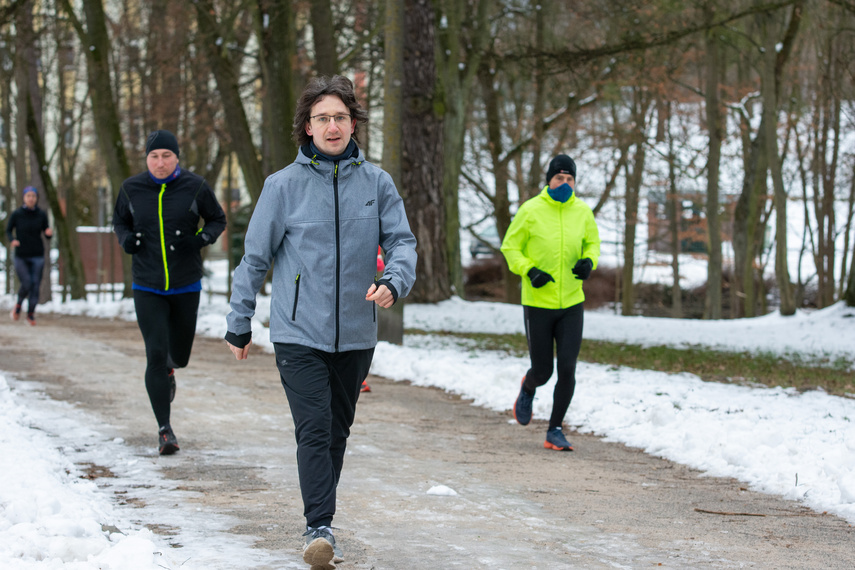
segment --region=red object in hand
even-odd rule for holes
[[[382,250],[380,246],[378,246],[377,261],[377,272],[382,272],[385,268],[385,264],[382,255]]]

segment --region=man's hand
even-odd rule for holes
[[[20,241],[16,239],[14,239],[10,242],[10,246],[12,247],[16,247],[20,246]]]
[[[52,237],[53,233],[51,228],[47,228],[44,230],[44,234],[49,238]]]
[[[395,300],[391,291],[387,288],[385,284],[381,284],[378,288],[373,282],[367,291],[365,299],[368,301],[372,301],[383,308],[389,308],[394,304]]]
[[[237,360],[243,360],[247,359],[249,349],[252,343],[252,340],[245,346],[243,348],[239,348],[226,341],[227,344],[232,353],[234,354]]]

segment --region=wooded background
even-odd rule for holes
[[[823,307],[842,299],[855,306],[855,259],[852,241],[855,204],[855,147],[851,136],[855,114],[855,3],[851,0],[724,0],[678,1],[348,0],[0,0],[0,167],[4,220],[21,203],[20,189],[31,183],[40,189],[42,206],[51,210],[68,296],[79,299],[86,293],[76,226],[99,224],[99,188],[113,200],[123,179],[144,169],[143,147],[147,133],[160,127],[174,131],[181,142],[181,165],[207,178],[228,211],[230,232],[238,237],[267,176],[292,162],[297,150],[290,136],[295,100],[311,76],[341,73],[353,79],[372,120],[358,141],[368,157],[390,171],[403,196],[419,250],[418,278],[410,301],[434,303],[464,291],[459,235],[492,219],[502,237],[518,204],[543,189],[547,161],[558,152],[584,158],[579,170],[601,173],[602,185],[583,187],[598,216],[609,209],[620,217],[619,307],[626,315],[636,312],[636,245],[650,237],[636,233],[641,204],[655,202],[663,209],[663,240],[672,255],[671,315],[682,316],[679,256],[689,230],[701,229],[708,270],[704,317],[720,318],[726,300],[730,316],[749,317],[767,312],[770,296],[783,315],[793,314],[811,290],[813,305]],[[796,207],[806,226],[801,244],[787,244],[788,214]],[[809,271],[789,267],[788,246],[813,262]],[[518,301],[518,278],[505,272],[505,299]],[[477,219],[460,215],[461,196],[469,196]],[[732,241],[733,263],[723,266],[722,240]],[[691,229],[686,227],[686,204],[698,203]],[[762,277],[768,265],[776,276],[771,291]],[[722,186],[724,164],[738,166]],[[129,292],[129,267],[125,258],[125,289]]]

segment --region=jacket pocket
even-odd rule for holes
[[[300,279],[301,275],[297,274],[295,281],[295,292],[293,305],[292,312],[292,321],[296,321],[296,314],[299,297],[300,283]]]

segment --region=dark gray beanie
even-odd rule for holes
[[[177,157],[180,156],[178,142],[174,134],[167,130],[156,130],[149,134],[146,143],[145,151],[147,156],[152,150],[165,149],[172,151]]]
[[[554,175],[560,173],[570,174],[575,180],[576,174],[576,166],[574,160],[570,157],[563,154],[559,154],[552,159],[549,164],[546,175],[546,183],[548,184]]]

